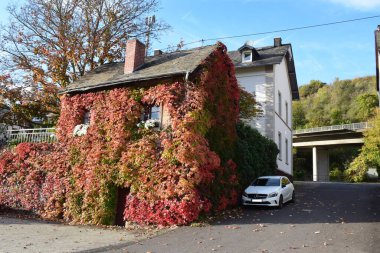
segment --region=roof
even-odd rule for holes
[[[60,91],[60,93],[66,93],[82,91],[86,91],[98,88],[104,88],[121,84],[156,79],[181,75],[190,74],[195,71],[200,64],[218,47],[218,43],[208,46],[200,47],[188,50],[184,50],[155,56],[146,57],[144,64],[131,74],[124,74],[124,62],[112,63],[105,64],[96,68],[93,70],[86,73],[83,77],[67,86],[65,90]]]
[[[241,53],[238,51],[232,51],[228,52],[229,57],[230,57],[234,64],[236,69],[247,68],[259,67],[264,66],[270,66],[276,64],[280,64],[284,57],[288,57],[289,61],[288,62],[288,73],[292,91],[293,100],[299,100],[299,94],[294,62],[292,52],[291,44],[283,44],[277,47],[271,46],[256,48],[259,58],[254,59],[252,62],[246,62],[242,63]]]
[[[268,47],[256,48],[256,50],[260,56],[260,58],[249,63],[242,63],[241,57],[241,53],[238,51],[232,51],[228,52],[228,54],[235,66],[235,68],[249,67],[256,66],[264,66],[276,64],[282,63],[281,62],[283,58],[289,50],[290,44],[286,44],[278,47],[272,47],[274,46]]]

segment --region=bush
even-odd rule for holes
[[[279,152],[276,144],[271,140],[263,136],[256,130],[240,121],[237,125],[237,131],[238,137],[236,151],[235,161],[237,165],[237,169],[240,185],[244,187],[248,185],[252,180],[260,176],[268,175],[272,175],[276,172],[277,166],[276,162],[278,153]]]
[[[350,182],[362,182],[366,180],[366,173],[368,169],[368,166],[365,159],[364,160],[362,156],[358,156],[350,165],[348,169],[344,171],[344,180]]]
[[[343,174],[341,170],[337,168],[332,169],[329,173],[329,177],[330,181],[342,181],[343,179]]]

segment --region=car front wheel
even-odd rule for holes
[[[278,209],[282,209],[283,205],[283,197],[281,194],[279,200],[278,205]]]
[[[296,196],[295,195],[295,191],[293,191],[291,201],[293,204],[295,201]]]

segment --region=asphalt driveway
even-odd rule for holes
[[[229,252],[233,253],[260,252],[331,252],[336,253],[345,252],[365,252],[374,253],[380,252],[380,184],[303,183],[296,183],[297,198],[296,203],[286,204],[282,210],[271,208],[237,208],[225,213],[223,217],[211,224],[199,227],[189,226],[177,228],[168,232],[160,231],[160,235],[156,236],[156,231],[151,233],[135,230],[131,231],[112,228],[106,229],[84,226],[70,226],[34,220],[19,219],[5,216],[0,214],[0,252],[96,252],[161,253],[182,252]]]
[[[115,247],[109,252],[143,252],[163,252],[167,253],[176,252],[231,252],[235,253],[244,252],[346,252],[380,252],[380,184],[353,184],[331,183],[313,183],[296,183],[297,199],[296,204],[286,204],[282,210],[267,208],[256,208],[236,209],[227,214],[225,218],[210,225],[202,227],[182,227],[162,235],[125,247]]]

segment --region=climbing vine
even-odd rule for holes
[[[164,83],[145,88],[125,87],[72,95],[63,95],[61,99],[61,114],[57,127],[58,144],[21,144],[12,152],[6,152],[0,158],[0,204],[12,207],[20,207],[34,211],[47,218],[59,218],[78,223],[110,224],[114,222],[117,203],[117,188],[129,188],[124,214],[125,220],[143,223],[168,225],[173,224],[186,224],[198,218],[200,214],[222,209],[237,203],[239,186],[236,171],[236,165],[233,160],[235,143],[237,139],[236,126],[239,112],[238,108],[239,92],[234,72],[233,65],[227,55],[225,46],[219,43],[210,56],[202,62],[191,82]],[[170,117],[170,124],[161,130],[138,127],[145,104],[163,106]],[[73,131],[76,126],[82,123],[85,112],[90,112],[90,122],[85,134],[74,136]]]

